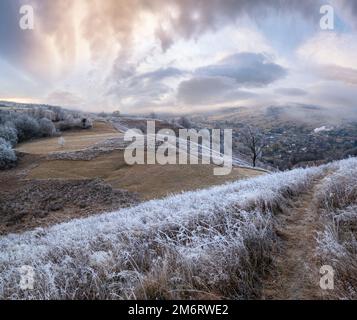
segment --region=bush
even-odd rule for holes
[[[72,118],[68,118],[68,119],[58,122],[57,126],[60,131],[64,131],[69,130],[76,129],[80,128],[80,125],[78,121],[77,122]]]
[[[11,144],[4,139],[0,137],[0,170],[7,169],[15,165],[17,159],[14,151],[11,146]]]
[[[19,142],[40,136],[40,127],[38,121],[30,116],[22,114],[22,115],[17,116],[14,121],[14,123],[18,132],[18,138]]]
[[[52,121],[46,118],[43,118],[39,120],[39,125],[40,135],[43,137],[48,137],[52,136],[56,133],[56,129]]]
[[[6,122],[5,124],[1,125],[0,126],[0,138],[2,138],[10,143],[13,147],[16,146],[16,145],[18,141],[18,133],[16,129],[11,122]]]

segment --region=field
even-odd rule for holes
[[[23,143],[18,145],[17,150],[20,152],[31,154],[47,154],[53,152],[59,152],[72,151],[84,149],[96,143],[102,142],[108,139],[122,136],[111,124],[104,122],[95,122],[93,128],[89,130],[73,130],[64,132],[62,136],[65,140],[65,144],[62,148],[58,143],[58,138],[56,137],[47,138],[34,140],[34,141]]]
[[[263,173],[255,170],[242,168],[233,168],[232,173],[226,176],[213,176],[213,165],[137,165],[129,166],[124,162],[124,150],[114,150],[98,156],[91,160],[44,160],[28,172],[27,179],[93,179],[98,178],[103,180],[114,188],[118,188],[138,193],[142,199],[146,200],[165,196],[172,193],[178,193],[219,184],[239,179],[255,176]],[[124,135],[118,132],[108,123],[96,122],[93,129],[64,133],[66,143],[63,149],[58,146],[56,138],[44,139],[19,145],[18,151],[34,154],[46,154],[53,152],[77,151],[112,138],[122,137]]]
[[[199,188],[225,183],[225,182],[250,177],[262,174],[261,172],[255,170],[242,168],[233,168],[232,173],[226,176],[213,176],[213,165],[138,165],[129,166],[125,163],[124,158],[123,151],[118,150],[107,154],[99,156],[94,159],[89,161],[53,160],[44,161],[35,168],[30,171],[26,178],[35,179],[88,179],[98,178],[102,179],[108,183],[114,188],[118,188],[139,193],[142,199],[150,199],[163,197],[171,193],[178,193]]]
[[[76,218],[84,217],[133,205],[140,201],[160,198],[170,195],[192,190],[200,189],[262,174],[262,172],[244,168],[233,168],[231,174],[226,176],[213,176],[213,165],[138,165],[128,166],[124,160],[124,152],[122,148],[107,147],[106,142],[114,139],[119,142],[123,140],[123,133],[118,131],[109,122],[95,122],[93,128],[88,130],[78,130],[64,132],[63,136],[66,142],[62,149],[58,144],[58,137],[39,139],[20,144],[16,150],[21,153],[17,167],[0,173],[0,220],[1,224],[0,234],[30,230],[39,226],[47,226]],[[72,199],[70,195],[76,195],[80,187],[84,195],[80,200]],[[71,158],[75,154],[75,161]]]

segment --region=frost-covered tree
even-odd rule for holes
[[[36,137],[40,135],[40,127],[38,121],[32,117],[24,114],[20,114],[22,115],[17,116],[14,121],[14,124],[18,132],[18,139],[20,142],[26,140]]]
[[[13,147],[17,144],[18,140],[18,133],[16,129],[12,123],[10,122],[6,122],[5,124],[1,125],[0,126],[0,138],[2,138],[10,143]]]
[[[17,159],[14,151],[11,146],[11,144],[4,139],[2,138],[0,138],[0,170],[3,170],[11,167],[15,164]]]
[[[116,112],[115,110],[112,114],[113,117],[120,117],[121,115],[121,113],[118,109]]]
[[[39,122],[40,132],[41,136],[46,137],[52,136],[56,133],[56,129],[52,121],[46,118],[43,118],[39,120]]]

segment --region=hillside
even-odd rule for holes
[[[234,108],[228,108],[222,111],[212,112],[205,115],[193,115],[189,117],[196,126],[203,127],[233,128],[234,150],[243,153],[247,153],[241,142],[241,131],[248,125],[258,129],[261,134],[264,145],[261,156],[261,160],[264,164],[280,170],[284,170],[331,162],[331,161],[343,159],[349,156],[356,156],[357,144],[357,122],[356,113],[353,108],[339,108],[338,112],[333,109],[310,105],[298,105],[274,106],[255,108],[242,107]]]
[[[266,175],[204,190],[184,193],[159,200],[153,200],[134,207],[90,217],[14,235],[0,237],[0,297],[10,299],[61,299],[70,298],[97,299],[230,298],[238,299],[269,298],[356,298],[356,279],[350,275],[356,274],[356,238],[357,158],[353,158],[322,166]],[[320,278],[318,271],[323,264],[330,264],[336,270],[335,290],[330,292],[321,290],[318,286]],[[26,264],[34,268],[35,278],[34,291],[22,291],[17,284],[19,277],[18,268]]]
[[[141,201],[160,198],[173,194],[194,190],[263,174],[264,172],[248,168],[234,167],[230,175],[216,177],[212,174],[214,165],[127,165],[124,159],[124,129],[146,126],[146,119],[122,117],[105,119],[91,115],[94,120],[90,128],[80,129],[76,127],[58,132],[48,137],[34,137],[21,142],[14,147],[18,158],[16,166],[8,170],[0,171],[0,235],[12,232],[21,232],[41,226],[48,226],[75,218],[85,217],[90,215],[114,210],[136,204]],[[67,115],[61,108],[56,111],[59,118],[65,120],[53,121],[56,126],[66,121]],[[167,123],[157,120],[157,129],[166,127]],[[61,147],[58,142],[60,136],[65,140]],[[43,113],[40,106],[35,113]],[[78,119],[82,118],[83,114],[78,114]],[[172,124],[168,127],[175,128]]]

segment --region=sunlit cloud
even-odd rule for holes
[[[336,10],[336,28],[332,31],[324,31],[319,28],[320,5],[327,1],[273,0],[204,0],[62,0],[1,0],[0,5],[0,56],[0,97],[26,97],[30,100],[76,107],[91,111],[120,109],[126,112],[195,110],[199,108],[216,108],[222,106],[247,105],[251,106],[273,103],[308,103],[312,97],[317,105],[326,103],[322,88],[319,95],[311,93],[311,88],[320,88],[335,83],[333,100],[348,104],[353,97],[353,90],[343,89],[356,86],[357,29],[354,24],[357,8],[353,1],[335,0],[329,1]],[[35,29],[24,31],[19,28],[19,7],[24,3],[32,5],[35,13]]]

